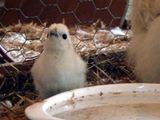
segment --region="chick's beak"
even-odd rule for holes
[[[47,37],[52,36],[58,37],[58,33],[56,32],[51,31],[51,32],[48,33]]]

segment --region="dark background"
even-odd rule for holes
[[[87,25],[91,24],[99,19],[99,18],[109,26],[112,27],[121,25],[123,21],[123,17],[126,11],[127,5],[127,0],[1,0],[0,3],[0,22],[1,26],[4,26],[13,25],[19,22],[24,23],[35,22],[39,24],[41,24],[45,22],[49,24],[56,22],[62,22],[63,17],[65,20],[67,25],[72,26],[76,24],[83,24]]]

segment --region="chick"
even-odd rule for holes
[[[71,40],[68,28],[63,24],[53,24],[49,27],[48,34],[48,38],[44,43],[44,50],[40,56],[34,64],[31,70],[31,71],[34,81],[35,86],[38,91],[43,98],[47,98],[58,93],[69,90],[77,88],[83,87],[86,79],[86,64],[74,50]]]
[[[135,72],[139,81],[139,82],[152,83],[160,83],[159,74],[160,76],[160,54],[159,56],[160,50],[160,32],[159,34],[160,26],[160,0],[133,0],[132,10],[131,19],[132,28],[133,34],[134,35],[132,40],[131,45],[128,52],[129,60],[130,63],[134,63],[135,67]]]

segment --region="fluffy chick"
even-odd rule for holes
[[[133,35],[134,35],[128,53],[130,63],[134,63],[135,67],[135,72],[139,81],[141,82],[145,82],[149,83],[153,82],[156,83],[160,83],[159,74],[160,76],[160,54],[159,56],[160,48],[160,35],[159,31],[160,25],[160,0],[133,0],[132,11],[131,15],[131,19]]]
[[[48,39],[45,41],[44,46],[44,50],[40,56],[34,64],[31,70],[31,71],[34,81],[35,86],[38,91],[43,98],[47,98],[55,94],[65,91],[77,88],[83,87],[86,79],[86,64],[74,50],[68,29],[65,25],[61,24],[53,24],[49,27],[48,34]]]

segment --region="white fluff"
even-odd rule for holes
[[[128,52],[129,56],[129,60],[130,62],[135,64],[135,72],[139,81],[142,82],[152,82],[159,83],[160,81],[160,0],[133,0],[132,10],[131,23],[132,21],[133,38],[131,44],[131,45]]]
[[[44,50],[33,66],[31,71],[34,81],[34,83],[41,96],[44,98],[46,98],[58,93],[69,90],[81,87],[83,87],[85,82],[86,76],[86,65],[82,59],[78,55],[74,50],[73,45],[72,45],[68,29],[65,25],[61,24],[54,24],[49,27],[48,35],[48,39],[45,42],[44,46]],[[62,35],[66,34],[68,39],[64,39],[63,40]],[[53,34],[57,34],[58,36],[53,35]]]

